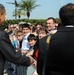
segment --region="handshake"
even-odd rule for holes
[[[36,61],[32,56],[34,52],[34,50],[31,50],[27,52],[26,53],[25,55],[30,58],[30,60],[31,64],[32,64]]]
[[[22,50],[22,51],[19,49],[17,49],[16,52],[23,54],[25,54],[27,58],[28,56],[30,60],[30,64],[33,64],[36,60],[30,55],[33,55],[34,50],[33,52],[33,50],[29,52],[25,51],[27,50]]]

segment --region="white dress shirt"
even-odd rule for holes
[[[22,45],[21,50],[29,50],[30,46],[28,42],[27,38],[30,34],[29,32],[27,35],[23,37]]]

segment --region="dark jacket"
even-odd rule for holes
[[[39,50],[38,54],[37,67],[37,71],[39,75],[42,75],[43,65],[45,55],[46,51],[45,53],[46,49],[46,40],[48,36],[47,36],[43,37],[43,38],[39,40]]]
[[[58,29],[58,30],[51,38],[49,49],[47,53],[46,68],[45,72],[46,74],[44,75],[74,75],[74,27],[62,27]]]
[[[16,53],[13,46],[12,45],[10,39],[9,41],[9,37],[7,33],[1,30],[0,31],[0,75],[3,75],[4,66],[5,62],[5,60],[7,60],[15,64],[25,66],[29,66],[30,64],[30,59],[24,55],[22,57],[21,53]]]
[[[57,32],[53,35],[52,34],[49,46],[49,49],[47,53],[46,67],[45,74],[46,75],[74,75],[74,27],[59,27]],[[40,47],[38,61],[37,70],[39,74],[40,75],[42,75],[43,64],[45,51],[44,51],[46,47],[45,46],[45,41],[47,37],[46,37],[40,40]]]

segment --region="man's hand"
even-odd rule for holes
[[[25,54],[29,51],[25,50],[22,50],[21,53],[23,54]]]
[[[35,60],[33,57],[29,56],[28,56],[30,59],[30,63],[33,64]]]

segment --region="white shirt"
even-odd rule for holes
[[[27,38],[30,34],[29,32],[27,35],[23,37],[22,45],[21,50],[29,50],[30,46],[28,42]]]

